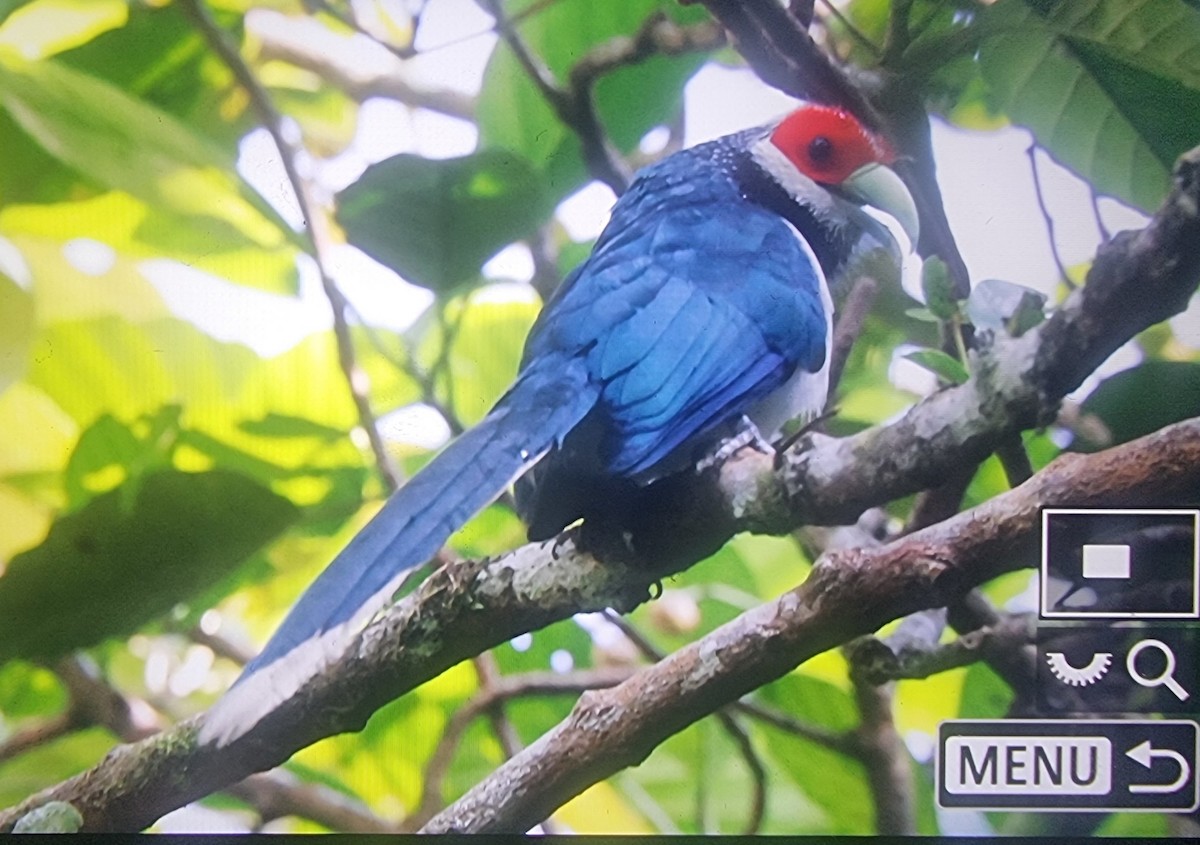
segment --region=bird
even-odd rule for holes
[[[456,530],[516,482],[515,501],[532,540],[547,539],[576,521],[602,518],[603,503],[687,469],[736,434],[769,443],[789,420],[814,418],[827,402],[833,306],[831,290],[858,254],[882,247],[899,262],[903,256],[891,217],[915,245],[919,219],[912,196],[892,167],[896,156],[886,140],[843,107],[803,102],[782,118],[673,153],[640,171],[619,199],[591,252],[550,297],[532,327],[515,381],[482,421],[456,438],[396,492],[309,587],[256,658],[205,716],[199,742],[224,746],[241,737],[338,655],[356,631],[386,604],[410,570],[433,558]]]

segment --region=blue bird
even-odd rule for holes
[[[458,437],[392,497],[307,590],[257,658],[208,714],[200,732],[201,742],[226,745],[245,733],[339,654],[353,632],[386,603],[408,571],[431,558],[455,531],[517,480],[517,506],[534,540],[553,536],[575,520],[601,514],[600,505],[696,463],[734,430],[772,440],[788,420],[816,415],[826,402],[833,308],[828,284],[863,250],[880,246],[900,255],[887,227],[863,207],[872,207],[893,217],[916,243],[917,213],[911,196],[891,169],[888,145],[843,110],[809,103],[779,121],[684,150],[643,170],[619,201],[589,258],[573,272],[547,304],[531,332],[516,382],[477,426]]]

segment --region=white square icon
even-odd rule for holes
[[[1086,544],[1082,548],[1082,577],[1086,579],[1127,579],[1131,578],[1130,547],[1126,545]]]

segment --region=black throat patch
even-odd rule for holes
[[[787,219],[803,237],[811,248],[827,278],[832,278],[850,256],[853,245],[845,230],[819,218],[811,208],[798,202],[756,162],[748,151],[740,151],[734,162],[733,175],[743,198],[761,206]]]

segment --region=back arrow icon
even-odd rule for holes
[[[1128,788],[1131,793],[1168,793],[1176,791],[1183,787],[1189,780],[1191,773],[1191,769],[1186,759],[1176,751],[1169,749],[1154,749],[1148,739],[1126,751],[1126,755],[1147,769],[1152,767],[1153,757],[1172,759],[1178,765],[1180,772],[1176,780],[1168,784],[1130,784]]]

